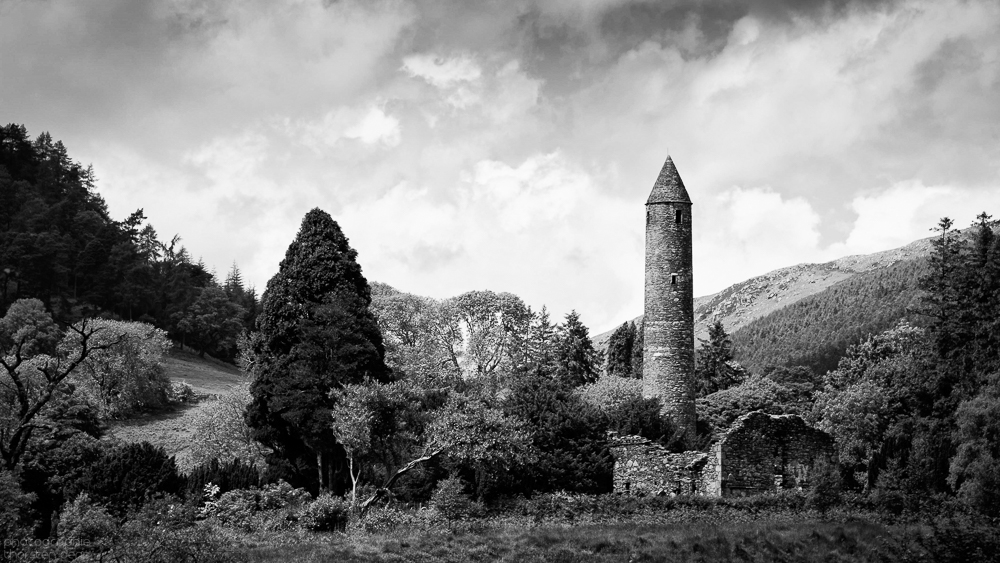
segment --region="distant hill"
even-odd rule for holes
[[[866,255],[855,255],[820,264],[801,264],[776,270],[733,285],[715,294],[696,298],[694,304],[696,338],[707,338],[707,327],[719,319],[733,337],[737,359],[749,367],[759,369],[769,365],[807,365],[821,371],[835,367],[836,361],[848,345],[870,333],[881,331],[894,325],[914,303],[916,296],[916,281],[931,250],[931,238],[919,240],[902,247]],[[605,349],[613,330],[592,337],[596,348]],[[641,315],[633,320],[639,324]]]

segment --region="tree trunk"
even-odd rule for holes
[[[384,483],[382,487],[376,490],[374,494],[361,504],[360,511],[363,516],[370,505],[379,499],[388,496],[389,490],[399,478],[419,465],[435,458],[445,451],[446,448],[440,448],[432,452],[410,461],[403,467],[398,470]]]
[[[319,486],[319,492],[322,492],[324,490],[323,483],[324,475],[322,453],[317,451],[316,455],[317,463],[318,476]]]

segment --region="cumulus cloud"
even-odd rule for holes
[[[57,1],[0,3],[0,53],[0,117],[65,141],[72,156],[95,165],[101,191],[117,217],[142,207],[162,234],[181,233],[192,252],[224,271],[234,258],[259,288],[272,275],[304,212],[320,206],[341,220],[369,278],[442,297],[477,288],[514,291],[560,315],[575,307],[597,331],[641,312],[643,204],[666,154],[672,154],[695,204],[696,293],[708,293],[776,267],[898,246],[926,234],[939,216],[950,215],[962,225],[993,204],[1000,173],[1000,46],[1000,5],[990,0],[895,0],[883,2],[770,0],[718,4],[699,1],[597,0],[469,3],[463,0],[300,2],[82,2]]]
[[[366,269],[375,279],[395,280],[403,290],[443,297],[483,288],[515,292],[537,309],[545,304],[559,316],[573,308],[583,311],[587,321],[604,327],[641,304],[641,230],[619,228],[623,224],[641,222],[643,208],[606,197],[588,174],[559,153],[534,155],[517,164],[487,160],[476,163],[463,179],[455,197],[448,202],[435,201],[428,188],[402,183],[378,199],[348,206],[337,218],[351,236]],[[611,293],[618,299],[605,299]]]

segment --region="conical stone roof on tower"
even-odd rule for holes
[[[694,340],[691,200],[672,160],[668,155],[646,203],[645,287],[643,369],[643,396],[660,398],[664,416],[670,419],[685,436],[690,445],[694,442],[696,426],[694,388]]]
[[[675,202],[691,204],[692,203],[682,180],[670,156],[667,156],[666,160],[662,168],[645,205],[657,203],[671,203]]]

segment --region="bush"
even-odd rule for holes
[[[704,420],[710,423],[715,436],[727,431],[738,417],[753,411],[760,410],[770,414],[785,414],[795,410],[795,396],[792,391],[765,377],[754,375],[737,386],[713,393],[696,401],[699,420]]]
[[[232,561],[227,552],[229,547],[211,526],[196,523],[194,510],[175,497],[170,496],[153,499],[140,509],[129,511],[121,521],[114,518],[103,508],[93,504],[84,493],[62,510],[59,539],[53,548],[43,547],[33,554],[38,561],[112,561],[122,563],[164,563],[180,561],[193,561],[210,563]]]
[[[311,499],[311,495],[304,488],[294,488],[288,483],[280,480],[279,482],[266,485],[260,492],[260,504],[261,510],[273,510],[291,507],[293,508],[301,505],[307,502]]]
[[[174,457],[167,455],[164,449],[145,442],[139,443],[104,445],[98,457],[85,471],[83,476],[74,488],[74,492],[87,492],[93,500],[105,505],[113,514],[122,515],[127,509],[138,507],[157,494],[177,495],[182,493],[185,483],[184,478],[178,472]]]
[[[376,507],[369,510],[361,521],[362,530],[368,533],[376,533],[383,534],[391,532],[398,529],[411,529],[420,522],[414,514],[398,510],[390,506]]]
[[[195,511],[172,496],[153,500],[138,510],[130,512],[121,529],[120,536],[108,558],[113,561],[152,563],[172,563],[182,561],[213,563],[231,561],[226,552],[228,547],[223,539],[209,526],[195,523]]]
[[[286,529],[298,520],[298,509],[312,498],[306,490],[293,488],[284,481],[274,484],[269,484],[262,489],[239,489],[224,493],[216,500],[208,499],[200,512],[203,517],[217,519],[219,523],[229,527],[250,531],[262,529]],[[212,491],[217,494],[217,490]]]
[[[449,520],[455,520],[478,515],[482,513],[483,509],[482,505],[472,501],[470,497],[465,491],[465,486],[461,479],[454,475],[440,481],[431,497],[430,506],[445,518]]]
[[[810,476],[806,496],[806,506],[824,513],[830,508],[840,503],[841,499],[841,480],[839,468],[835,463],[822,459],[814,468]]]
[[[299,514],[299,522],[304,529],[312,531],[345,531],[348,522],[350,511],[349,503],[343,499],[330,494],[324,493],[305,506]]]
[[[167,398],[169,403],[188,403],[195,402],[196,396],[193,387],[186,382],[171,382]]]
[[[58,528],[58,544],[75,554],[88,553],[105,553],[111,549],[117,538],[118,524],[104,507],[92,503],[87,493],[82,493],[72,502],[67,504],[60,514]]]

